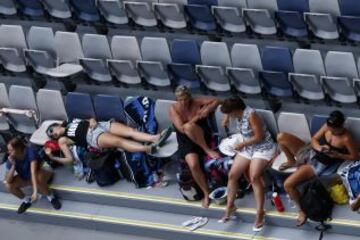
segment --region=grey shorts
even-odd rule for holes
[[[100,147],[98,145],[98,139],[101,134],[105,133],[110,131],[111,121],[106,121],[108,122],[98,122],[96,127],[94,129],[90,129],[88,130],[86,138],[88,145],[94,148],[100,149]]]

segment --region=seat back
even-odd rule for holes
[[[63,98],[60,91],[57,90],[41,89],[37,92],[36,96],[38,108],[39,109],[41,122],[48,120],[60,120],[67,121],[68,117],[66,112],[64,103]]]
[[[169,111],[172,104],[176,101],[157,99],[155,105],[155,116],[158,123],[158,129],[162,130],[172,125],[172,123],[169,116]]]
[[[350,117],[348,117],[345,122],[345,126],[349,131],[357,143],[359,148],[360,140],[360,118]]]
[[[313,115],[311,120],[310,127],[310,132],[312,136],[316,134],[319,129],[325,124],[328,117],[329,116],[323,115]]]
[[[339,0],[339,5],[342,17],[343,16],[360,16],[360,1],[354,0]]]
[[[171,54],[174,63],[193,64],[191,65],[201,64],[201,58],[199,46],[196,40],[184,39],[175,39],[171,42],[170,46]]]
[[[21,54],[22,54],[23,49],[27,49],[27,46],[23,29],[20,25],[7,25],[4,24],[0,25],[0,47],[13,48],[17,49],[20,55]]]
[[[38,110],[37,105],[35,99],[34,92],[32,88],[27,86],[11,85],[9,89],[9,100],[11,108],[26,110],[33,110],[37,112]]]
[[[273,71],[286,72],[286,73],[294,71],[293,66],[291,53],[289,49],[289,48],[284,47],[270,46],[266,46],[262,51],[262,60],[263,68],[264,70]]]
[[[310,142],[311,140],[311,136],[308,123],[305,115],[303,114],[297,113],[281,112],[278,117],[278,123],[279,133],[284,132],[289,133],[295,136],[296,136],[305,142]]]
[[[114,36],[112,39],[111,44],[111,48],[114,60],[115,59],[126,60],[130,60],[134,62],[142,59],[140,48],[136,37],[132,36]]]
[[[334,16],[339,16],[340,14],[340,10],[338,0],[325,0],[327,1],[321,0],[309,0],[309,7],[311,12],[320,13],[328,13]]]
[[[221,67],[231,66],[231,61],[229,51],[227,46],[225,42],[216,42],[204,41],[201,46],[201,51],[200,49],[202,63],[203,65],[216,66],[223,66]]]
[[[96,4],[96,0],[69,0],[69,2],[73,8],[78,14],[81,19],[87,21],[96,21],[100,20],[100,18]]]
[[[143,59],[143,60],[148,61],[156,61],[161,62],[166,65],[172,62],[169,47],[166,38],[150,37],[144,37],[141,43],[141,51]]]
[[[206,5],[210,6],[214,5],[218,5],[218,0],[188,0],[188,4]]]
[[[270,110],[258,109],[256,109],[256,113],[260,116],[266,125],[268,129],[271,133],[275,139],[279,131],[278,128],[276,120],[274,113]]]
[[[55,45],[58,58],[59,64],[64,63],[78,63],[80,58],[84,57],[83,51],[79,37],[78,33],[72,32],[67,32],[57,31],[55,35]]]
[[[263,70],[261,69],[263,69],[260,55],[259,50],[256,44],[243,44],[237,43],[233,45],[231,52],[231,56],[233,67],[244,68],[250,68],[258,72]]]
[[[65,106],[68,116],[69,120],[71,120],[75,118],[86,119],[95,118],[95,113],[91,97],[89,94],[85,93],[73,92],[69,92],[66,97]]]
[[[296,49],[293,55],[293,60],[294,68],[296,73],[309,74],[313,74],[318,76],[322,76],[326,75],[325,70],[324,63],[321,54],[319,50],[309,49]]]
[[[4,83],[0,83],[0,108],[6,107],[10,107],[10,105],[7,89],[5,84]]]
[[[328,76],[339,77],[346,77],[350,79],[357,78],[358,78],[358,73],[357,66],[355,61],[354,56],[351,52],[347,52],[329,51],[326,55],[325,60],[325,64],[326,72]]]
[[[52,28],[48,27],[42,27],[32,26],[29,30],[27,37],[28,44],[30,49],[46,51],[53,55],[54,56],[56,55],[55,50],[55,45],[54,34]]]
[[[247,1],[245,0],[218,0],[218,5],[221,6],[233,7],[242,8],[246,8],[247,6]]]
[[[17,10],[15,4],[13,0],[2,0],[0,3],[0,13],[6,15],[12,15],[16,14]]]
[[[247,0],[247,4],[249,8],[256,9],[266,9],[272,12],[275,11],[279,10],[278,9],[277,1],[275,0]]]
[[[106,36],[105,35],[93,34],[84,34],[82,38],[82,44],[84,55],[84,56],[88,58],[101,59],[105,60],[106,59],[111,59],[112,57],[110,47]]]
[[[124,108],[124,104],[122,100],[119,96],[99,94],[94,97],[94,106],[97,120],[102,121],[109,121],[110,119],[114,119],[119,122],[126,124],[126,116]]]
[[[16,0],[22,12],[27,15],[32,16],[40,16],[44,13],[42,4],[40,0]]]
[[[294,1],[284,0],[277,0],[277,3],[279,10],[291,11],[295,11],[303,13],[304,12],[309,12],[309,0],[298,0]]]

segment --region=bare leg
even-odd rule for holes
[[[277,136],[277,141],[280,148],[283,151],[287,158],[287,162],[283,163],[280,167],[280,170],[284,170],[290,167],[295,166],[296,162],[295,157],[296,153],[306,144],[302,140],[295,136],[291,134],[285,133],[279,133]]]
[[[31,185],[31,181],[29,180],[24,180],[22,179],[18,176],[16,176],[11,183],[5,183],[5,186],[8,191],[20,199],[23,199],[25,196],[24,192],[22,190],[23,187],[29,186]]]
[[[185,155],[185,160],[189,167],[192,175],[195,181],[199,186],[203,192],[204,193],[204,197],[202,202],[202,206],[206,208],[208,208],[210,203],[209,196],[209,190],[206,178],[204,173],[202,169],[201,170],[200,162],[198,154],[192,153]]]
[[[264,184],[262,179],[262,175],[265,167],[267,166],[268,162],[267,160],[259,159],[253,159],[251,160],[250,169],[250,181],[252,185],[254,193],[256,203],[257,207],[257,212],[255,224],[255,227],[258,228],[262,226],[265,213],[264,208]]]
[[[199,126],[193,123],[188,123],[184,125],[184,133],[195,143],[202,148],[204,152],[213,158],[218,158],[220,157],[219,153],[218,153],[210,148],[207,144],[205,140],[204,135],[203,129]]]
[[[151,151],[151,146],[147,146],[118,136],[108,133],[104,133],[99,136],[98,140],[98,144],[100,148],[120,148],[126,151],[131,152],[143,152],[150,153]]]
[[[159,134],[155,135],[153,135],[141,132],[136,129],[129,127],[123,124],[116,122],[112,122],[110,128],[110,133],[117,136],[127,138],[131,138],[137,141],[144,142],[155,142],[159,139],[160,135]]]
[[[231,215],[236,209],[236,208],[235,204],[234,204],[238,188],[238,181],[241,175],[249,168],[250,164],[250,160],[239,155],[236,155],[233,164],[229,173],[227,188],[228,190],[227,200],[227,204],[224,217],[222,219],[224,222],[228,220]]]
[[[299,203],[300,199],[300,193],[297,189],[296,187],[301,183],[315,176],[316,176],[314,171],[310,165],[306,164],[299,167],[297,171],[288,177],[284,183],[284,187],[286,191],[289,195],[292,200],[297,204],[299,211],[298,222],[298,226],[300,226],[304,224],[306,219],[306,215],[305,214],[302,210]]]
[[[49,196],[50,194],[50,190],[47,182],[50,178],[52,174],[52,173],[42,169],[40,169],[38,170],[37,181],[38,187],[40,192],[46,196]]]

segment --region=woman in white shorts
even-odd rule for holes
[[[170,128],[163,131],[161,134],[153,135],[141,132],[135,129],[114,121],[98,122],[94,119],[86,120],[78,119],[74,119],[70,122],[65,122],[61,124],[55,123],[49,126],[46,132],[49,138],[58,140],[59,145],[64,157],[56,157],[51,154],[51,151],[45,152],[51,160],[65,164],[73,162],[73,158],[69,146],[74,145],[80,146],[85,148],[90,147],[98,149],[115,148],[119,148],[129,152],[144,152],[148,154],[154,154],[169,136],[171,132]]]
[[[257,213],[253,231],[260,231],[264,224],[264,218],[265,214],[264,207],[264,184],[262,178],[263,171],[273,157],[276,151],[276,144],[261,117],[257,115],[254,109],[246,105],[239,97],[224,100],[221,109],[222,113],[225,115],[222,123],[224,127],[228,126],[230,119],[236,119],[236,128],[243,137],[243,142],[233,147],[238,152],[235,156],[234,162],[229,173],[227,203],[225,214],[221,221],[225,222],[229,220],[231,216],[235,213],[236,207],[234,203],[238,187],[238,181],[241,175],[245,173],[249,173],[249,180],[252,186],[254,192],[257,208]]]

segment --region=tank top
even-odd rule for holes
[[[72,140],[75,144],[75,145],[83,147],[87,147],[87,143],[86,138],[89,127],[89,122],[84,120],[78,119],[74,119],[69,123],[67,123],[65,132],[65,136]]]

